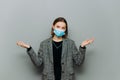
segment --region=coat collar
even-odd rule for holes
[[[52,38],[51,36],[48,40],[48,44],[49,52],[50,60],[53,64],[53,51],[52,42]],[[67,38],[63,38],[62,49],[62,54],[61,59],[62,60],[66,52],[65,53],[67,46],[67,42],[66,44]],[[62,62],[63,61],[61,61],[61,62]]]

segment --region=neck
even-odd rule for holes
[[[57,42],[62,41],[64,39],[61,37],[57,37],[55,34],[54,37],[52,39]]]

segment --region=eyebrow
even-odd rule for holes
[[[58,24],[57,27],[60,27]],[[63,27],[61,28],[65,28],[67,27]]]
[[[59,26],[57,25],[57,27],[61,27]]]

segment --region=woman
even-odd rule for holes
[[[74,41],[68,38],[67,39],[68,33],[68,25],[66,20],[62,17],[59,17],[55,19],[52,26],[51,35],[53,35],[49,38],[45,40],[44,40],[40,43],[40,47],[38,51],[38,55],[36,55],[36,54],[31,46],[21,41],[19,41],[18,40],[17,45],[27,49],[27,52],[35,66],[39,67],[43,64],[44,65],[42,79],[45,80],[73,80],[74,76],[74,72],[73,65],[74,63],[78,65],[81,65],[84,60],[85,56],[86,49],[86,45],[87,45],[93,42],[94,40],[93,38],[91,39],[86,40],[82,42],[79,48],[79,51],[77,48]]]

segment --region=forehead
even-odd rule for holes
[[[63,22],[58,22],[54,25],[62,27],[66,27],[66,24]]]

